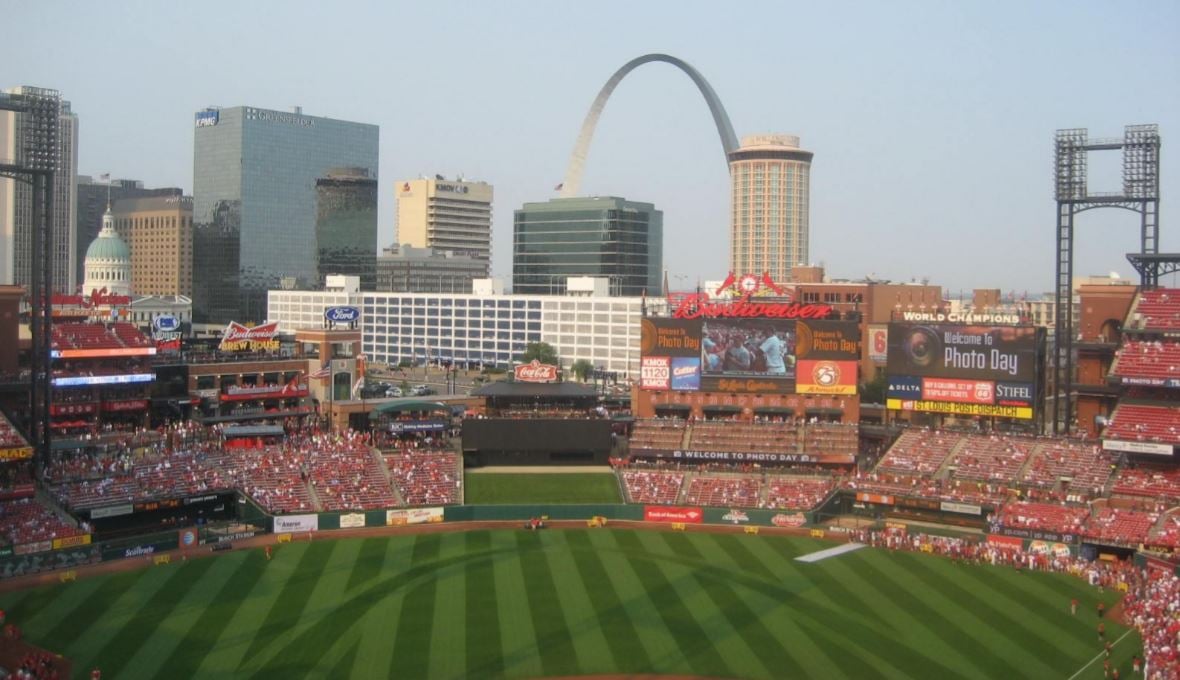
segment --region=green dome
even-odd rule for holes
[[[130,262],[130,252],[128,247],[117,234],[110,232],[100,233],[86,251],[86,259],[120,260]]]

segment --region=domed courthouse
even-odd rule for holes
[[[102,227],[98,235],[87,250],[84,265],[84,280],[82,291],[83,295],[91,295],[94,291],[106,289],[107,294],[129,296],[131,291],[131,257],[130,250],[114,229],[114,219],[109,205],[103,217]]]

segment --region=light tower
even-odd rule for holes
[[[1125,126],[1123,138],[1089,140],[1087,129],[1062,129],[1057,131],[1055,149],[1055,188],[1057,207],[1056,241],[1057,245],[1055,331],[1053,363],[1054,390],[1053,433],[1067,433],[1072,429],[1073,383],[1073,343],[1074,339],[1072,305],[1074,218],[1078,213],[1095,208],[1122,208],[1140,214],[1140,254],[1156,254],[1158,250],[1159,165],[1160,138],[1157,124]],[[1123,150],[1122,193],[1090,193],[1087,184],[1087,162],[1089,151]]]

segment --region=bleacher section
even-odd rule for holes
[[[621,473],[624,488],[629,502],[645,504],[672,504],[677,501],[685,476],[683,472],[672,472],[637,470],[626,470]]]
[[[1138,329],[1152,331],[1173,331],[1180,330],[1180,289],[1159,288],[1154,290],[1141,291],[1138,303],[1132,310],[1131,316],[1132,322],[1131,326]]]
[[[1155,499],[1168,503],[1180,503],[1180,468],[1142,466],[1134,468],[1122,468],[1116,477],[1112,491],[1116,495],[1142,498]]]
[[[760,506],[761,486],[761,478],[752,476],[697,476],[690,480],[686,495],[685,502],[691,505],[752,508]]]
[[[1141,379],[1180,380],[1180,343],[1162,340],[1146,341],[1134,341],[1128,340],[1116,352],[1117,360],[1110,373],[1121,378]]]
[[[961,441],[962,435],[955,433],[930,432],[925,430],[905,432],[882,459],[876,469],[880,472],[892,473],[904,475],[932,475],[939,470],[951,452]]]
[[[636,422],[630,439],[630,448],[635,449],[661,449],[674,450],[682,447],[687,423],[681,419],[645,419]]]
[[[1080,532],[1088,516],[1088,511],[1085,507],[1054,504],[1022,502],[1011,502],[1004,506],[998,518],[999,525],[1005,527],[1054,532],[1065,534],[1076,534]]]
[[[27,498],[19,500],[0,503],[0,536],[10,545],[22,545],[81,535],[83,531],[76,527],[63,521],[51,510],[34,499]]]
[[[411,449],[406,451],[385,456],[385,461],[395,484],[405,503],[410,506],[433,506],[454,504],[460,502],[461,461],[458,455],[449,451]]]
[[[1103,507],[1098,509],[1090,519],[1082,533],[1086,537],[1107,542],[1113,542],[1131,545],[1137,545],[1146,541],[1148,534],[1159,518],[1159,514],[1126,509]]]
[[[700,450],[736,452],[781,452],[791,453],[799,451],[799,439],[795,425],[784,422],[701,421],[692,424],[689,445],[689,449]]]
[[[1159,406],[1140,404],[1121,403],[1114,412],[1112,420],[1103,434],[1103,438],[1135,442],[1149,442],[1176,445],[1180,445],[1180,409],[1175,406]]]
[[[800,510],[813,508],[825,499],[836,488],[835,479],[830,477],[769,477],[767,481],[767,487],[765,507],[771,509],[795,509]]]
[[[318,464],[311,467],[311,481],[323,511],[334,511],[380,509],[397,506],[398,502],[375,454],[366,447],[357,450],[312,453]]]
[[[51,328],[52,349],[112,349],[150,347],[154,344],[131,323],[119,322],[110,324],[69,322],[71,323],[54,323]]]
[[[1029,456],[1034,440],[1024,438],[1000,436],[967,435],[950,463],[951,477],[956,480],[1007,483],[1012,481],[1023,467]]]
[[[1035,453],[1017,484],[1023,487],[1038,492],[1038,497],[1079,502],[1102,496],[1113,472],[1114,462],[1110,454],[1095,443],[1061,440],[1044,443]]]

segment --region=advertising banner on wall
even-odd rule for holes
[[[858,361],[842,361],[799,359],[797,363],[796,392],[800,394],[824,394],[855,395],[857,391]]]
[[[339,516],[339,524],[340,528],[359,528],[365,526],[365,515],[362,513],[347,513]]]
[[[999,417],[1029,420],[1033,418],[1033,408],[1029,407],[1006,406],[982,404],[969,404],[952,402],[917,400],[903,400],[889,398],[885,401],[887,409],[919,412],[942,413],[969,416]]]
[[[644,521],[655,522],[698,523],[703,522],[703,513],[700,508],[690,507],[662,506],[649,506],[644,507]]]
[[[313,532],[318,530],[318,515],[314,514],[307,514],[305,515],[298,515],[278,516],[274,517],[273,528],[274,533],[288,533]]]
[[[402,526],[416,524],[443,522],[444,516],[444,508],[414,508],[398,510],[386,510],[386,526]]]

